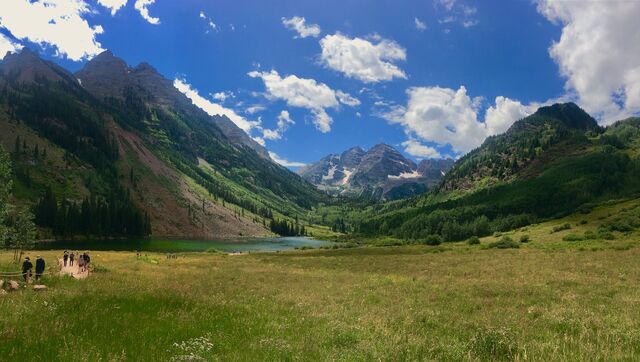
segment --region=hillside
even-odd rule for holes
[[[438,184],[445,174],[453,164],[453,160],[447,159],[433,159],[423,160],[417,165],[411,160],[406,158],[391,146],[384,144],[379,144],[366,151],[360,147],[355,147],[348,150],[339,155],[335,154],[328,155],[315,163],[300,169],[298,173],[305,179],[315,185],[321,190],[333,195],[352,196],[380,200],[400,199],[417,195]]]
[[[146,63],[132,68],[109,52],[102,53],[74,75],[54,64],[40,59],[37,54],[26,49],[18,54],[8,54],[0,65],[0,127],[3,131],[0,139],[5,148],[13,154],[16,179],[16,196],[20,202],[37,205],[50,188],[58,208],[53,210],[58,219],[65,219],[86,202],[90,209],[104,207],[110,213],[132,209],[142,221],[148,217],[152,235],[159,236],[209,237],[269,234],[268,225],[271,219],[303,219],[307,209],[325,197],[298,176],[270,160],[266,152],[225,117],[211,117],[196,107],[165,78]],[[60,226],[54,215],[44,227],[66,235],[77,233],[73,225]],[[142,234],[131,230],[102,230],[98,234]],[[110,220],[121,216],[113,214]]]
[[[602,130],[590,116],[573,104],[558,104],[542,108],[538,112],[515,123],[506,133],[487,139],[482,146],[460,159],[447,175],[438,189],[410,202],[374,206],[358,214],[351,214],[351,221],[359,232],[369,235],[390,235],[405,239],[420,239],[437,234],[446,241],[462,240],[473,235],[482,236],[509,230],[543,220],[561,217],[579,210],[588,210],[599,203],[614,199],[636,197],[640,191],[639,123],[636,118],[622,121]]]

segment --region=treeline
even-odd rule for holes
[[[50,228],[56,236],[65,237],[84,235],[101,237],[122,236],[132,236],[143,237],[151,234],[151,223],[148,213],[142,211],[135,206],[131,200],[128,191],[119,190],[119,192],[113,193],[106,198],[94,196],[84,199],[81,203],[69,201],[64,197],[59,201],[49,187],[43,196],[38,202],[34,210],[36,224],[41,227]]]
[[[485,236],[494,232],[511,230],[542,220],[565,216],[579,210],[588,210],[590,205],[601,200],[636,195],[640,192],[640,160],[630,158],[623,150],[619,150],[609,145],[601,145],[591,153],[567,158],[548,167],[545,172],[535,178],[522,180],[477,191],[467,196],[435,204],[395,211],[379,216],[365,219],[356,225],[356,232],[371,235],[389,235],[405,239],[421,239],[433,235],[439,235],[446,241],[454,241],[463,240],[472,236]]]
[[[284,220],[271,220],[270,225],[270,229],[272,232],[281,236],[306,236],[307,234],[305,227],[296,222],[296,223],[289,222],[283,219]]]

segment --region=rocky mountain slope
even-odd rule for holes
[[[315,185],[320,189],[335,195],[347,195],[378,199],[396,199],[408,197],[424,192],[429,188],[435,186],[452,166],[454,161],[449,159],[437,160],[433,159],[423,160],[417,165],[413,161],[406,158],[391,146],[384,144],[379,144],[366,151],[360,147],[351,148],[339,155],[335,154],[326,156],[316,163],[300,169],[298,173],[305,179]]]
[[[54,218],[71,215],[85,203],[98,210],[102,207],[114,213],[108,219],[121,218],[116,210],[130,210],[142,220],[146,214],[151,221],[151,235],[158,236],[211,237],[269,234],[268,226],[271,219],[303,219],[308,209],[325,196],[295,174],[271,161],[265,151],[225,117],[211,117],[195,106],[165,78],[146,62],[133,68],[109,52],[97,56],[74,75],[26,49],[18,54],[8,54],[0,64],[0,142],[13,155],[16,178],[15,194],[21,204],[36,205],[49,189],[57,201]],[[99,230],[103,234],[130,234],[130,230]],[[53,229],[69,232],[74,226],[63,227],[51,219]]]

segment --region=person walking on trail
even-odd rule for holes
[[[85,268],[88,272],[89,269],[90,257],[87,251],[83,255],[84,265],[85,263]]]
[[[78,262],[79,272],[84,272],[85,264],[84,256],[83,254],[79,254],[78,257]]]
[[[27,283],[28,282],[30,277],[31,277],[31,273],[33,266],[32,262],[31,262],[29,257],[25,257],[25,259],[22,265],[22,272],[25,283]]]
[[[67,263],[69,258],[69,254],[65,249],[63,256],[63,262],[65,268],[67,265]]]
[[[74,265],[75,254],[72,251],[71,254],[70,253],[69,258],[70,266],[73,267]]]
[[[45,270],[45,263],[44,259],[40,256],[37,256],[35,268],[35,277],[36,281],[40,279]]]

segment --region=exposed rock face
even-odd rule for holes
[[[19,283],[17,281],[11,280],[8,283],[8,287],[9,291],[15,291],[19,290]]]
[[[344,194],[368,197],[390,199],[407,197],[424,192],[429,188],[437,184],[453,164],[454,160],[423,160],[418,166],[411,160],[406,158],[394,148],[386,144],[379,144],[367,151],[359,147],[352,148],[339,155],[334,154],[326,156],[316,163],[300,169],[298,173],[308,181],[320,188],[332,194]]]

